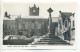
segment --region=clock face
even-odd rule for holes
[[[33,13],[35,13],[35,10],[33,10]]]

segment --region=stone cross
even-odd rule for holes
[[[51,27],[52,23],[51,25],[52,21],[51,14],[53,11],[50,7],[47,11],[49,12],[49,36],[51,33],[51,28],[52,26]]]
[[[51,13],[54,11],[50,8],[47,10],[49,13],[49,17],[51,17]]]

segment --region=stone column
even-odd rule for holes
[[[53,11],[50,7],[47,11],[49,12],[49,34],[51,34],[51,30],[52,26],[51,28],[52,23],[51,25],[52,21],[51,14]]]

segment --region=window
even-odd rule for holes
[[[28,23],[25,24],[25,29],[28,29]]]
[[[7,29],[7,25],[5,25],[5,29]]]
[[[9,35],[10,35],[10,32],[6,33]]]
[[[34,29],[34,23],[32,23],[32,29]]]
[[[19,24],[19,29],[21,29],[21,24]]]
[[[14,36],[13,39],[17,39],[19,38]]]
[[[13,38],[14,37],[9,38],[12,40]]]
[[[67,27],[67,21],[65,21],[65,27]]]
[[[66,17],[65,22],[65,27],[67,27],[68,23],[67,25],[68,19]]]
[[[38,29],[41,29],[41,24],[38,24]]]
[[[3,39],[6,40],[10,39],[9,38],[9,36],[7,36]]]
[[[73,22],[73,28],[74,26],[74,20]]]
[[[9,28],[10,30],[10,25]]]
[[[14,29],[14,27],[11,28]]]
[[[19,32],[18,31],[19,35],[23,35],[23,32]]]
[[[22,28],[24,31],[25,27],[25,24],[22,24]]]
[[[7,35],[7,32],[5,32],[5,35]]]

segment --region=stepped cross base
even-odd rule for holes
[[[51,33],[47,33],[46,36],[47,37],[51,37],[52,34]]]

